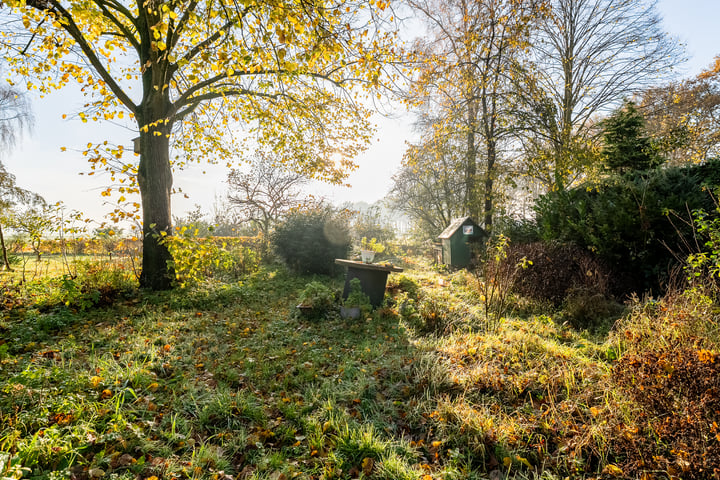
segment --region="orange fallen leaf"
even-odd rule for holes
[[[619,477],[623,475],[623,470],[615,465],[611,464],[607,464],[603,469],[602,473],[604,474],[608,474],[614,476]]]
[[[370,475],[374,466],[374,459],[370,457],[367,457],[363,459],[362,464],[362,470],[365,475],[368,476]]]

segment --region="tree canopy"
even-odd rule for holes
[[[433,130],[431,121],[419,144],[410,144],[405,154],[401,168],[393,177],[393,186],[389,195],[392,206],[408,215],[414,222],[421,238],[435,238],[454,218],[463,215],[466,197],[465,190],[466,184],[463,172],[465,164],[462,146],[455,143],[457,137],[438,134]]]
[[[300,173],[286,171],[283,166],[275,163],[272,158],[265,156],[257,158],[250,171],[230,170],[227,181],[230,191],[228,195],[228,202],[241,221],[249,223],[263,235],[264,242],[268,242],[271,229],[279,220],[291,211],[309,200],[302,193],[300,188],[307,183],[307,178]]]
[[[44,199],[35,193],[21,187],[17,185],[15,176],[8,172],[4,166],[0,162],[0,260],[3,266],[8,270],[12,269],[8,259],[3,230],[3,226],[13,222],[11,209],[18,204],[23,204],[36,206],[44,203]]]
[[[533,39],[530,54],[532,67],[526,70],[525,80],[517,91],[520,98],[519,107],[527,134],[524,142],[529,168],[550,189],[563,189],[582,176],[583,169],[596,158],[592,153],[596,133],[594,117],[618,106],[623,99],[657,82],[682,60],[679,44],[663,30],[654,0],[551,0],[550,12],[540,24]]]
[[[0,157],[9,149],[14,146],[16,142],[25,129],[32,125],[32,113],[25,97],[15,89],[8,87],[0,87]],[[17,185],[15,176],[8,172],[4,165],[0,162],[0,260],[6,269],[12,270],[8,259],[3,233],[2,225],[8,221],[11,207],[19,203],[39,203],[43,201],[40,196]]]
[[[410,63],[414,68],[406,99],[416,108],[420,141],[410,142],[390,196],[401,200],[398,205],[419,223],[434,228],[449,213],[473,216],[487,228],[504,215],[511,214],[505,199],[542,188],[546,191],[567,189],[580,179],[601,174],[601,130],[599,120],[621,104],[623,99],[657,82],[682,60],[679,44],[662,30],[654,0],[632,2],[627,0],[465,1],[412,0],[408,4],[428,30],[414,44]]]
[[[649,133],[656,138],[663,152],[668,155],[669,161],[676,164],[693,163],[702,163],[714,158],[720,158],[720,57],[716,57],[712,65],[695,77],[684,80],[646,89],[638,98],[638,104],[646,120]]]
[[[463,157],[463,163],[458,165],[458,175],[464,175],[462,212],[484,222],[486,228],[491,229],[500,166],[503,159],[503,143],[513,130],[509,115],[509,98],[514,67],[529,47],[530,32],[545,10],[547,2],[540,0],[465,1],[412,0],[409,5],[425,23],[428,30],[426,37],[415,42],[413,59],[417,72],[412,82],[408,97],[413,104],[430,112],[434,118],[431,128],[434,136],[457,137],[444,142],[458,144]]]

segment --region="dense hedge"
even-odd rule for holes
[[[569,242],[592,251],[615,271],[615,275],[622,280],[619,293],[651,291],[659,292],[671,265],[688,254],[688,243],[694,239],[690,212],[700,209],[710,212],[715,212],[714,201],[707,188],[714,190],[720,183],[720,160],[697,166],[674,167],[610,177],[598,183],[588,184],[566,191],[552,192],[540,197],[536,205],[536,220],[539,236],[545,241]]]
[[[321,207],[309,210],[299,210],[292,213],[280,224],[276,228],[271,237],[271,241],[277,253],[287,264],[290,268],[299,273],[307,273],[330,274],[337,270],[334,262],[335,258],[347,258],[351,244],[348,221],[347,217],[341,212],[329,207]]]

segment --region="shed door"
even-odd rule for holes
[[[464,267],[468,265],[470,256],[467,236],[463,235],[458,233],[459,234],[454,235],[452,245],[452,265],[456,267]]]

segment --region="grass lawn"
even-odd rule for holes
[[[612,437],[632,434],[634,410],[611,384],[611,373],[621,345],[616,340],[592,337],[559,325],[550,316],[528,309],[498,321],[483,320],[478,290],[468,274],[443,275],[411,265],[405,277],[392,276],[388,305],[359,320],[346,320],[333,313],[322,319],[306,319],[296,314],[297,295],[311,278],[297,278],[280,269],[266,268],[241,282],[196,287],[156,294],[127,291],[114,298],[111,306],[84,309],[28,299],[1,309],[0,336],[0,474],[5,477],[94,479],[99,478],[204,478],[215,479],[368,478],[379,479],[592,478],[621,476],[620,455],[613,448]],[[339,291],[342,280],[319,276],[319,280]]]

